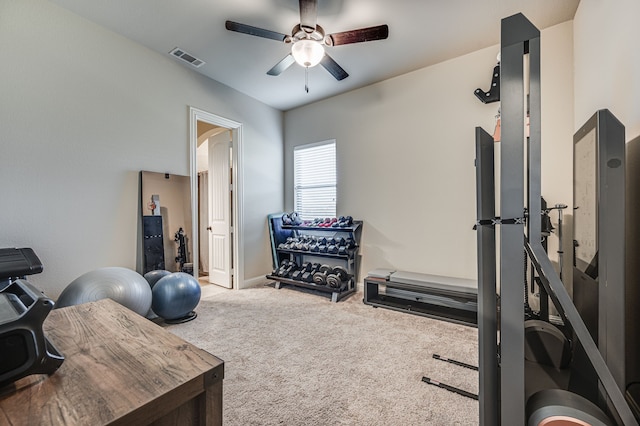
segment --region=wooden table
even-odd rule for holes
[[[109,299],[52,311],[44,323],[45,334],[66,358],[59,370],[51,376],[37,375],[27,377],[0,389],[0,424],[15,425],[214,425],[222,425],[222,382],[224,374],[224,361],[168,332],[157,325]]]

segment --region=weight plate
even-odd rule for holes
[[[326,285],[332,288],[339,288],[342,284],[338,276],[334,274],[330,274],[326,276]]]
[[[321,265],[319,269],[319,272],[327,274],[332,273],[333,269],[331,266],[327,265]]]
[[[326,274],[321,272],[317,272],[313,274],[313,281],[316,285],[320,285],[322,286],[326,285]]]
[[[337,275],[340,281],[342,282],[346,282],[349,278],[349,274],[346,269],[343,268],[339,266],[334,268],[333,269],[333,274]]]

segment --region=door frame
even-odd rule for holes
[[[232,181],[231,188],[233,192],[232,203],[232,246],[233,260],[232,264],[233,274],[233,289],[243,288],[244,282],[244,238],[243,231],[244,227],[243,218],[243,181],[242,177],[243,143],[243,124],[238,122],[216,115],[194,107],[189,107],[189,149],[191,189],[192,228],[199,231],[198,224],[199,208],[198,204],[197,165],[197,122],[200,121],[226,128],[231,130],[232,140],[232,157],[231,161],[232,171]],[[192,257],[194,265],[194,275],[198,280],[199,262],[199,232],[193,232],[193,252]]]

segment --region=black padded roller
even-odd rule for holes
[[[596,405],[579,395],[562,389],[547,389],[538,392],[532,395],[527,402],[526,408],[528,421],[526,426],[538,426],[546,424],[553,418],[559,418],[563,421],[562,425],[570,426],[571,425],[580,426],[587,424],[594,426],[613,426],[614,424]]]

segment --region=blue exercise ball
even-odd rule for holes
[[[154,287],[158,280],[167,275],[171,274],[171,272],[166,270],[153,270],[144,274],[144,278],[146,279],[152,289]]]
[[[128,268],[116,267],[105,267],[88,272],[75,279],[63,290],[56,302],[56,308],[77,305],[102,299],[109,298],[139,314],[145,316],[149,310],[152,302],[152,291],[148,283],[142,275]]]
[[[196,307],[200,300],[201,294],[201,289],[199,283],[192,275],[181,272],[175,272],[160,278],[156,283],[152,290],[152,310],[159,316],[167,320],[177,320],[189,317],[193,318],[196,315],[191,311]]]

